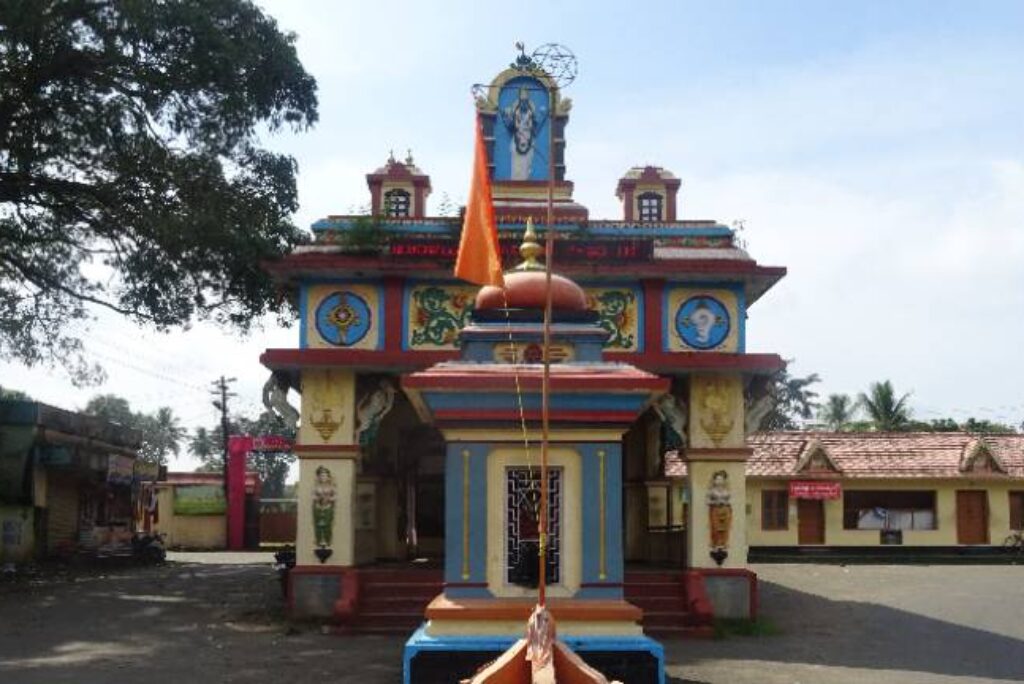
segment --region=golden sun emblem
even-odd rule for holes
[[[342,339],[347,339],[347,333],[350,328],[359,324],[360,320],[358,312],[349,304],[343,301],[328,312],[327,320],[338,329]]]

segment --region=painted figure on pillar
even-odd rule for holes
[[[539,110],[531,99],[527,86],[519,86],[518,96],[514,103],[501,110],[501,118],[510,135],[511,180],[530,180],[537,135],[541,128],[547,115],[543,109]]]
[[[728,475],[725,470],[717,470],[712,476],[711,483],[706,494],[706,499],[709,511],[709,523],[711,556],[719,566],[723,563],[728,554],[729,539],[732,520],[731,493],[729,488]]]
[[[356,441],[360,446],[365,447],[372,443],[376,437],[381,421],[391,410],[393,406],[396,392],[394,385],[387,379],[382,379],[377,389],[362,398],[357,407]]]
[[[685,450],[687,445],[686,432],[686,404],[680,399],[669,392],[659,398],[652,406],[662,421],[665,432],[665,444],[666,450]]]
[[[315,542],[317,546],[315,553],[321,562],[325,562],[331,553],[335,512],[335,504],[337,495],[335,483],[332,474],[326,466],[320,466],[315,471],[316,481],[313,493],[313,518]]]

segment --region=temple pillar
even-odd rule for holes
[[[299,461],[296,567],[290,574],[289,604],[294,617],[332,617],[355,601],[355,516],[358,445],[354,443],[355,376],[353,371],[345,369],[303,369],[301,421],[295,448]]]
[[[756,577],[745,569],[747,558],[745,464],[750,452],[745,443],[743,381],[739,374],[697,374],[691,377],[689,411],[689,441],[685,456],[688,466],[689,503],[687,525],[687,562],[709,600],[717,617],[752,617],[756,609]]]

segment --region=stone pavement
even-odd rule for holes
[[[402,637],[341,637],[322,633],[316,626],[287,624],[269,554],[172,554],[167,566],[50,573],[0,585],[0,682],[14,684],[106,683],[144,681],[148,684],[185,684],[313,681],[379,684],[400,682]],[[761,565],[763,615],[777,635],[666,643],[671,681],[708,684],[839,683],[951,683],[1024,681],[1024,566],[879,566]]]

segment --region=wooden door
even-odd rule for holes
[[[798,499],[798,545],[820,545],[825,543],[825,522],[823,504],[822,500]]]
[[[989,528],[988,513],[987,492],[983,490],[969,490],[967,491],[957,491],[957,532],[959,544],[989,544],[988,526]]]

